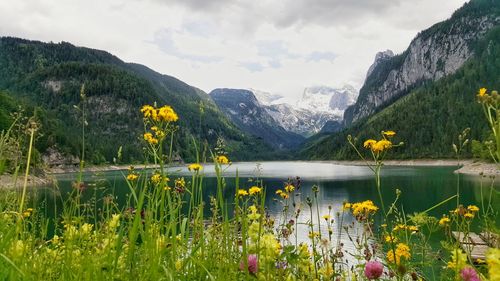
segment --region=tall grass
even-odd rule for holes
[[[148,158],[158,169],[129,169],[125,175],[129,195],[126,206],[120,208],[109,199],[92,201],[95,206],[90,206],[81,200],[81,194],[88,191],[81,175],[75,180],[75,190],[65,204],[60,216],[52,220],[35,208],[27,208],[26,199],[20,199],[15,192],[0,192],[0,280],[375,280],[462,280],[464,272],[493,280],[499,272],[499,250],[492,250],[486,261],[474,261],[467,249],[462,250],[451,237],[451,230],[463,231],[467,236],[474,220],[484,221],[485,230],[499,234],[494,223],[498,212],[490,199],[498,194],[491,185],[480,207],[457,205],[456,209],[440,218],[431,217],[428,212],[436,206],[417,214],[406,214],[396,203],[402,195],[399,191],[394,202],[385,202],[380,189],[384,187],[380,176],[386,151],[398,146],[393,144],[394,132],[382,132],[381,139],[365,141],[364,145],[375,164],[370,164],[379,196],[377,204],[370,200],[359,202],[345,202],[341,209],[320,210],[318,202],[319,187],[314,186],[310,197],[299,203],[294,195],[300,187],[300,179],[287,181],[275,194],[267,194],[262,180],[256,179],[251,186],[243,185],[236,177],[234,195],[229,201],[224,195],[228,187],[224,173],[230,163],[228,155],[220,148],[211,156],[216,176],[216,193],[207,201],[203,200],[206,186],[203,175],[204,163],[192,163],[188,167],[192,175],[187,179],[169,173],[173,139],[177,129],[177,115],[171,107],[144,106],[141,110],[144,116],[144,142]],[[265,197],[273,196],[283,207],[280,217],[273,218],[266,214]],[[429,240],[438,233],[446,234],[440,248],[433,248]],[[308,227],[308,242],[299,242],[298,226]],[[353,250],[346,249],[341,243],[341,234],[354,244]],[[351,137],[350,142],[364,160],[364,154]],[[347,216],[355,217],[356,224],[343,224]],[[300,212],[308,212],[311,217],[299,222]],[[435,272],[437,259],[442,259],[439,272]],[[380,214],[382,220],[381,224],[375,224],[375,217]],[[333,229],[337,224],[340,229],[336,238]],[[439,204],[458,198],[458,190],[456,195]]]

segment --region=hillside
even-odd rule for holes
[[[378,64],[366,80],[356,104],[348,109],[345,114],[347,128],[336,134],[316,136],[307,142],[300,154],[302,158],[317,159],[342,159],[356,157],[347,143],[347,136],[351,135],[360,141],[378,136],[381,130],[394,130],[399,133],[395,141],[404,140],[405,144],[388,157],[401,158],[440,158],[453,156],[451,145],[461,131],[467,127],[471,127],[471,139],[484,139],[488,137],[485,120],[480,106],[475,100],[477,91],[481,86],[497,90],[500,84],[500,7],[499,1],[478,0],[470,2],[455,12],[451,18],[420,33],[412,42],[404,53],[385,60]],[[428,55],[416,60],[414,52],[418,51],[414,42],[425,42],[429,43],[426,48]],[[405,70],[409,65],[413,65],[411,70]],[[435,68],[433,63],[439,63],[439,67]],[[434,52],[445,54],[434,56]],[[411,63],[407,65],[409,59]]]
[[[82,106],[79,93],[81,85],[85,84],[87,116],[87,160],[96,163],[110,162],[116,155],[119,146],[123,147],[123,162],[134,162],[143,160],[142,144],[139,137],[143,131],[143,127],[139,109],[142,105],[155,103],[172,105],[180,117],[179,125],[180,129],[175,138],[175,154],[188,161],[195,159],[192,143],[193,139],[207,143],[210,148],[214,147],[218,138],[224,139],[229,153],[235,159],[259,159],[268,154],[269,148],[263,142],[245,134],[231,123],[220,111],[207,94],[173,77],[160,74],[142,65],[126,63],[107,52],[74,46],[68,43],[46,43],[2,36],[0,40],[0,87],[15,103],[23,105],[31,114],[36,111],[42,125],[42,133],[36,145],[40,153],[45,153],[51,148],[68,155],[79,156],[81,144],[81,122],[79,114],[74,105]],[[0,115],[8,110],[1,110]]]

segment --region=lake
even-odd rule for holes
[[[252,162],[234,163],[224,170],[227,186],[224,196],[232,203],[235,186],[235,178],[238,173],[241,188],[247,188],[255,184],[256,180],[261,179],[267,191],[266,204],[268,213],[279,221],[282,215],[282,205],[277,199],[276,190],[282,188],[288,179],[296,181],[296,177],[300,176],[300,189],[296,191],[294,199],[298,206],[303,202],[299,222],[307,222],[311,216],[304,202],[307,196],[313,197],[311,187],[316,184],[319,188],[318,201],[321,215],[327,214],[330,205],[332,209],[332,216],[335,220],[335,213],[341,210],[343,202],[357,202],[370,199],[379,204],[373,173],[368,167],[340,165],[322,162],[278,161],[257,163]],[[397,206],[403,206],[406,214],[425,210],[456,194],[458,179],[460,184],[460,203],[464,205],[475,204],[481,208],[481,190],[487,197],[491,183],[491,178],[453,174],[455,167],[386,166],[382,170],[382,191],[386,205],[394,200],[397,188],[403,192]],[[129,190],[125,183],[126,171],[110,171],[85,174],[86,189],[83,194],[87,201],[97,196],[98,206],[102,206],[102,199],[111,194],[119,206],[125,204]],[[76,173],[56,175],[58,183],[58,191],[54,193],[54,188],[37,189],[34,206],[48,206],[45,211],[52,217],[62,206],[62,201],[72,189],[71,183],[76,179]],[[208,196],[215,194],[215,174],[213,165],[205,165],[202,172],[205,176],[204,183],[204,197],[208,202]],[[429,212],[433,216],[440,217],[456,207],[456,198]],[[191,174],[186,167],[170,167],[169,174],[171,179],[182,176],[188,180]],[[308,231],[305,225],[298,225],[298,240],[306,240]],[[334,220],[334,234],[339,235],[340,221]],[[352,216],[346,215],[343,219],[344,225],[355,221]],[[500,196],[496,196],[492,204],[498,206]],[[494,187],[498,190],[499,184],[494,183]],[[326,232],[326,226],[321,229]],[[206,214],[210,215],[207,207]],[[322,225],[326,222],[321,220]]]

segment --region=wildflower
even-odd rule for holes
[[[260,218],[261,215],[258,212],[257,206],[253,205],[248,208],[250,212],[250,214],[248,214],[248,218],[252,220],[256,220]]]
[[[280,189],[279,188],[276,192],[276,194],[283,198],[284,199],[288,199],[289,197],[289,195],[285,192]]]
[[[27,210],[23,212],[23,217],[26,218],[30,217],[32,212],[28,210]]]
[[[396,247],[395,252],[392,248],[387,254],[387,260],[391,263],[395,263],[398,265],[400,264],[401,260],[402,257],[408,260],[411,258],[410,248],[406,244],[402,243],[399,243]]]
[[[136,174],[132,173],[127,175],[127,180],[132,181],[134,181],[138,179],[138,175]]]
[[[375,206],[371,200],[367,200],[362,202],[354,203],[351,206],[351,210],[354,216],[356,217],[360,217],[367,216],[370,214],[375,213],[378,209],[379,208]]]
[[[247,196],[248,194],[248,192],[246,190],[242,189],[238,189],[238,196]]]
[[[377,141],[372,139],[369,139],[365,141],[363,145],[365,148],[370,149],[372,146],[373,145],[377,143]]]
[[[250,254],[252,255],[248,255],[247,260],[247,266],[248,272],[252,274],[256,274],[258,270],[258,257],[254,254]],[[245,265],[244,261],[241,261],[239,267],[241,271],[245,270]]]
[[[459,271],[463,269],[466,266],[467,262],[467,255],[460,250],[461,249],[453,249],[451,253],[451,262],[450,260],[447,264],[447,268],[452,269],[458,269]]]
[[[151,126],[151,130],[155,132],[159,130],[157,126],[153,126],[152,128]]]
[[[285,189],[286,192],[290,193],[294,191],[295,187],[291,184],[287,184],[284,189]]]
[[[328,215],[324,215],[322,218],[326,221],[329,221],[331,219],[331,215],[327,214]]]
[[[370,280],[378,279],[382,274],[383,272],[383,266],[380,262],[376,261],[370,261],[366,263],[364,272],[366,277]]]
[[[464,217],[470,219],[474,218],[474,214],[473,213],[469,213],[469,212],[465,214],[464,213]]]
[[[343,206],[343,210],[349,210],[352,206],[352,204],[347,202],[344,202]]]
[[[485,88],[481,88],[479,91],[478,95],[479,97],[483,97],[487,92],[487,89]]]
[[[158,121],[175,122],[178,120],[178,116],[173,109],[173,108],[167,105],[166,105],[159,108],[158,113]]]
[[[386,235],[385,238],[385,242],[390,243],[396,243],[398,242],[398,238],[394,236],[388,235]]]
[[[463,281],[481,281],[476,271],[471,267],[466,267],[461,270],[460,275],[462,277]],[[492,278],[491,280],[493,280]]]
[[[371,150],[375,153],[378,153],[388,149],[391,147],[392,147],[392,142],[388,140],[383,139],[375,143],[370,146]]]
[[[109,228],[112,229],[116,229],[120,224],[120,214],[112,214],[112,218],[111,219],[108,223]]]
[[[450,221],[451,222],[450,218],[446,217],[448,216],[443,216],[439,221],[439,225],[441,226],[445,226],[449,225]]]
[[[492,248],[490,248],[487,253],[486,258],[486,262],[488,266],[488,269],[490,280],[500,280],[500,249]]]
[[[159,173],[155,173],[155,174],[151,176],[151,182],[153,182],[155,184],[161,183],[160,182],[162,178],[160,174]]]
[[[260,188],[256,186],[253,186],[249,188],[249,194],[252,195],[257,194],[261,192],[261,188]]]
[[[311,231],[308,233],[308,237],[311,239],[315,239],[313,238],[319,237],[320,233],[315,231]]]
[[[141,109],[140,111],[143,113],[144,117],[144,118],[148,118],[151,117],[156,110],[150,105],[144,105]]]
[[[392,137],[396,135],[396,133],[394,131],[390,130],[388,131],[384,131],[382,132],[384,136],[388,137]]]
[[[216,162],[220,164],[227,164],[229,163],[229,159],[225,156],[224,155],[220,155],[216,157]]]
[[[477,206],[473,205],[469,205],[467,208],[469,211],[474,213],[479,211],[479,208]]]
[[[191,171],[195,171],[197,172],[203,169],[203,166],[197,163],[192,163],[194,164],[190,164],[188,167],[188,170]]]
[[[154,137],[153,136],[151,133],[145,133],[143,136],[144,140],[148,142],[150,144],[158,144],[158,139]]]
[[[175,189],[176,191],[181,193],[184,192],[185,188],[185,180],[182,176],[182,178],[177,178],[174,183],[175,187]]]

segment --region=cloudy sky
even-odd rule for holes
[[[76,45],[106,50],[126,61],[144,64],[162,73],[171,75],[208,92],[217,87],[252,88],[293,97],[299,96],[305,87],[319,85],[335,87],[348,83],[358,88],[362,85],[367,70],[378,51],[390,49],[397,53],[402,52],[419,31],[447,18],[467,1],[463,0],[225,0],[0,0],[0,36],[13,36],[52,42],[68,41]]]

